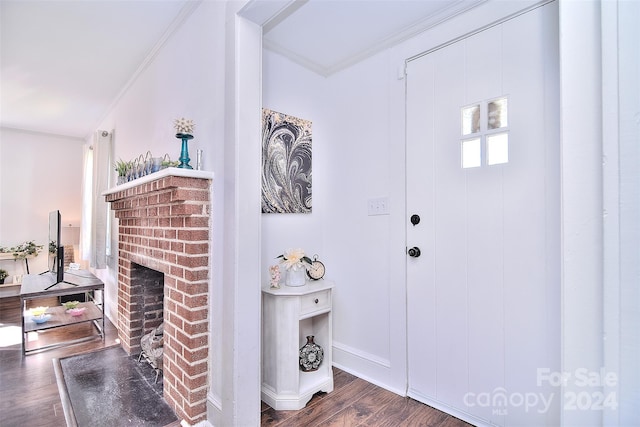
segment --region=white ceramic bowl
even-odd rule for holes
[[[79,307],[75,308],[68,310],[68,313],[72,315],[73,316],[81,316],[84,312],[87,309],[84,307]]]
[[[32,316],[33,321],[38,324],[41,324],[47,322],[51,317],[51,315],[46,313],[36,316]]]

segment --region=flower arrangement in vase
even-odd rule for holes
[[[290,286],[303,286],[306,282],[306,273],[312,262],[310,258],[306,256],[303,250],[299,248],[295,249],[290,249],[276,258],[281,258],[281,265],[285,268],[286,272],[285,285]]]

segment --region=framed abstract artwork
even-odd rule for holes
[[[262,213],[310,213],[312,209],[312,121],[302,119],[267,109],[263,109],[262,114]]]

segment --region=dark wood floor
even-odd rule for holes
[[[56,381],[52,359],[64,357],[116,344],[117,332],[115,328],[110,322],[106,322],[106,338],[104,342],[98,338],[87,342],[23,356],[21,349],[21,340],[20,302],[19,297],[0,298],[0,426],[64,427],[66,424]],[[38,333],[32,344],[46,344],[63,339],[74,339],[93,332],[91,323],[89,323]],[[58,305],[55,297],[52,301],[38,300],[39,305]]]
[[[98,339],[75,345],[22,356],[20,340],[20,303],[18,297],[0,298],[0,427],[28,426],[33,427],[66,427],[56,381],[52,360],[117,344],[117,331],[110,322],[106,322],[106,340]],[[328,394],[320,393],[311,400],[306,407],[298,411],[276,411],[262,403],[261,426],[302,427],[325,426],[394,426],[467,427],[466,423],[409,398],[403,398],[334,367],[334,391]],[[38,344],[83,336],[92,325],[87,324],[39,333],[37,339]],[[57,301],[41,301],[41,305],[55,305]],[[176,423],[168,427],[180,426]]]
[[[306,407],[298,411],[275,411],[263,402],[261,421],[261,426],[300,427],[418,427],[469,427],[470,425],[456,418],[409,398],[403,397],[367,382],[346,372],[334,368],[334,391],[330,393],[320,393],[313,397]]]

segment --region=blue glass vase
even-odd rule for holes
[[[180,160],[180,164],[177,166],[178,168],[193,169],[189,164],[190,159],[188,152],[188,140],[193,139],[193,135],[182,133],[176,133],[176,137],[182,140],[182,145],[181,152],[179,160]]]

